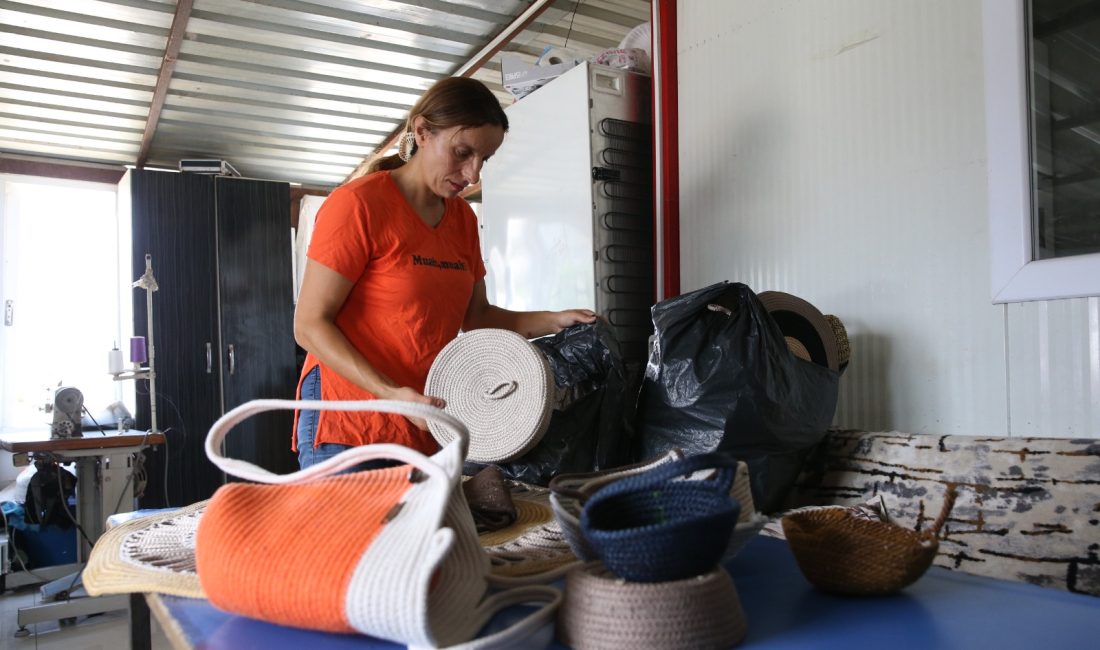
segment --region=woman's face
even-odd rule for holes
[[[448,198],[456,196],[468,185],[478,182],[483,164],[494,154],[503,141],[504,132],[501,126],[484,125],[475,128],[453,127],[432,132],[425,126],[417,126],[417,151],[414,157],[419,158],[424,179],[433,193],[441,197]]]

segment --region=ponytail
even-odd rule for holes
[[[366,173],[368,174],[380,171],[391,171],[399,168],[406,163],[396,154],[391,155],[378,158],[371,162],[368,167]]]

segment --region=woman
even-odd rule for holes
[[[580,309],[557,312],[514,312],[489,305],[487,298],[475,215],[459,194],[466,186],[479,180],[481,168],[500,146],[509,123],[494,94],[478,81],[465,78],[447,78],[436,83],[412,108],[398,154],[376,162],[367,175],[337,188],[321,207],[315,223],[294,321],[295,339],[308,352],[299,389],[299,398],[337,400],[380,399],[401,400],[445,407],[442,399],[421,394],[429,369],[438,352],[462,330],[500,327],[530,338],[555,333],[571,325],[595,321],[595,313]],[[403,444],[428,454],[438,449],[423,420],[378,413],[323,411],[300,411],[294,443],[303,469],[353,446],[382,442]]]

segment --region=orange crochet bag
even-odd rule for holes
[[[225,473],[257,483],[232,483],[219,488],[202,515],[196,536],[196,570],[208,599],[219,609],[283,625],[344,633],[361,633],[416,647],[485,647],[513,643],[550,620],[561,593],[547,586],[527,586],[489,594],[489,560],[481,546],[459,482],[467,438],[465,426],[439,409],[411,403],[375,400],[363,402],[257,400],[231,410],[214,425],[206,439],[206,455]],[[370,410],[425,418],[448,428],[455,439],[431,458],[400,445],[381,444],[356,447],[302,471],[278,476],[254,465],[222,456],[222,441],[235,424],[257,412],[278,409]],[[505,631],[471,641],[496,610],[520,602],[543,603],[536,611]],[[339,474],[365,461],[385,458],[407,463],[393,468]]]

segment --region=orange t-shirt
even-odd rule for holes
[[[444,217],[433,230],[413,210],[387,171],[362,177],[337,188],[319,209],[307,257],[339,273],[354,284],[335,322],[347,339],[375,368],[401,385],[423,391],[429,368],[440,350],[458,334],[475,284],[486,275],[480,251],[476,216],[463,198],[446,199]],[[320,411],[314,444],[329,443],[356,445],[384,442],[402,444],[429,454],[439,448],[430,433],[421,431],[401,416],[369,412]],[[376,397],[349,381],[308,354],[304,365],[302,377],[319,364],[323,400],[362,400]]]

